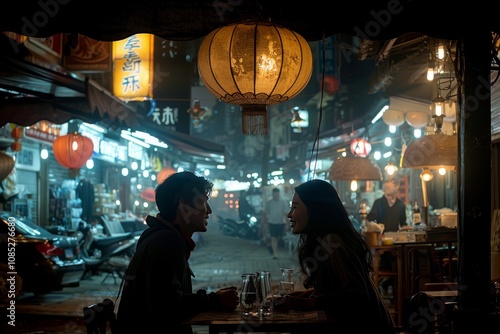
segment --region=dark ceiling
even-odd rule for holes
[[[350,101],[353,112],[342,126],[323,130],[322,136],[332,140],[323,149],[323,154],[328,155],[339,146],[343,146],[354,136],[369,135],[373,141],[380,141],[387,132],[385,125],[381,122],[370,128],[365,128],[377,110],[376,102],[388,96],[398,96],[429,103],[434,89],[425,78],[430,37],[454,40],[483,31],[500,32],[500,22],[488,5],[481,6],[476,3],[458,6],[455,1],[397,1],[377,0],[366,3],[352,2],[343,3],[341,10],[330,10],[331,4],[326,1],[311,1],[298,5],[291,5],[289,1],[206,1],[184,0],[162,1],[134,1],[126,0],[103,6],[102,2],[73,0],[68,2],[56,1],[49,2],[17,1],[9,3],[9,9],[0,12],[0,27],[4,32],[9,31],[36,37],[47,37],[59,33],[81,34],[99,40],[111,41],[121,39],[136,33],[151,33],[166,39],[178,41],[192,41],[204,36],[215,28],[234,22],[249,19],[269,20],[298,32],[310,42],[320,41],[325,37],[341,34],[352,38],[351,46],[343,51],[342,81],[350,86]],[[64,95],[66,90],[73,87],[59,86],[47,93]],[[467,23],[471,17],[481,18],[472,31]],[[447,13],[435,20],[426,16],[430,13]]]
[[[475,17],[474,30],[500,31],[500,23],[494,10],[486,3],[466,1],[459,6],[456,1],[408,0],[397,1],[377,0],[367,2],[351,1],[343,2],[341,7],[332,7],[330,1],[309,1],[292,5],[289,1],[282,0],[268,1],[223,1],[179,0],[161,1],[145,0],[139,1],[125,0],[108,3],[105,7],[102,1],[91,0],[53,1],[34,1],[20,0],[9,2],[9,6],[0,12],[0,30],[20,33],[27,36],[47,37],[59,33],[79,33],[98,40],[115,40],[122,39],[136,33],[151,33],[170,40],[187,40],[201,37],[218,27],[231,23],[248,19],[256,19],[269,20],[300,33],[309,41],[318,40],[339,33],[354,35],[367,39],[386,40],[411,32],[418,32],[429,36],[450,39],[458,39],[464,35],[473,33],[470,24],[465,24]]]

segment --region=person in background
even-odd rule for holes
[[[193,294],[191,276],[194,276],[188,261],[195,244],[192,238],[194,232],[207,232],[208,217],[213,212],[208,202],[213,185],[210,181],[186,171],[173,174],[155,188],[155,199],[159,213],[155,216],[147,215],[146,220],[148,227],[142,234],[138,242],[136,251],[127,268],[122,282],[123,288],[117,314],[118,333],[185,333],[192,334],[192,327],[180,323],[203,310],[234,310],[238,304],[238,296],[236,287],[230,287],[209,293],[202,289]]]
[[[289,204],[280,198],[280,188],[273,188],[272,193],[272,198],[266,203],[264,216],[266,225],[271,239],[271,246],[270,250],[273,256],[273,259],[277,259],[278,257],[279,242],[288,228],[286,222],[286,215],[289,209]]]
[[[396,333],[394,322],[386,305],[370,277],[373,271],[371,250],[361,234],[355,230],[335,188],[328,182],[316,179],[304,183],[295,188],[291,208],[287,216],[293,233],[301,235],[297,252],[305,290],[299,290],[277,300],[276,307],[284,309],[323,309],[327,316],[335,318],[335,325],[324,330],[333,333],[365,333],[392,334]]]
[[[399,190],[399,180],[392,178],[394,179],[385,180],[382,186],[383,196],[375,200],[371,209],[367,216],[367,220],[384,224],[384,232],[397,232],[402,226],[406,225],[406,206],[403,201],[396,197]],[[380,257],[380,268],[385,269],[394,270],[395,256],[389,252],[384,252]],[[379,286],[384,296],[392,297],[393,281],[389,278],[380,279]]]
[[[382,186],[383,196],[375,200],[371,209],[367,216],[366,220],[384,224],[384,232],[397,232],[402,226],[406,225],[406,206],[403,201],[398,198],[397,194],[399,190],[399,181],[396,179],[391,179],[384,182]]]

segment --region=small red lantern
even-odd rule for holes
[[[320,81],[320,88],[324,90],[324,92],[328,94],[328,95],[332,95],[336,93],[338,91],[339,87],[339,81],[335,76],[331,75],[327,75],[327,77],[326,75],[321,83]]]
[[[157,177],[157,183],[160,184],[168,177],[176,172],[175,169],[167,167],[168,168],[164,168],[158,172]]]
[[[361,138],[355,138],[351,143],[350,148],[353,155],[361,157],[366,157],[370,154],[371,150],[371,145],[368,140]]]
[[[69,169],[69,175],[71,178],[76,177],[83,166],[92,155],[93,151],[93,143],[91,139],[76,133],[58,137],[54,141],[52,146],[55,158],[62,166]]]
[[[23,136],[23,128],[17,126],[12,129],[11,133],[12,139],[13,137],[15,141],[11,145],[11,150],[14,151],[21,151],[22,147],[22,142],[21,144],[20,140]]]
[[[152,188],[146,188],[145,190],[141,192],[140,197],[145,200],[151,202],[155,202],[155,190]]]

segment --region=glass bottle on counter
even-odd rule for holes
[[[413,213],[413,223],[414,227],[413,230],[416,231],[425,231],[427,227],[426,226],[424,222],[422,220],[421,212],[416,199],[414,200]]]
[[[361,205],[359,213],[362,221],[361,232],[366,232],[367,224],[368,223],[367,218],[367,207],[365,202],[362,202]]]
[[[421,223],[421,214],[420,209],[418,205],[417,199],[414,200],[414,201],[412,217],[414,227],[417,228]]]

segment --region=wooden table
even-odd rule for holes
[[[457,290],[439,290],[437,291],[424,291],[424,292],[428,297],[432,299],[435,298],[443,298],[448,300],[449,301],[456,301],[460,292]]]
[[[323,311],[319,310],[313,311],[297,311],[279,312],[275,311],[272,316],[262,318],[254,317],[243,317],[236,311],[232,312],[214,311],[200,313],[189,320],[185,324],[194,325],[204,325],[209,327],[209,334],[217,334],[221,332],[227,333],[238,332],[275,332],[312,333],[321,332],[325,325],[334,324],[333,320],[326,317]]]

